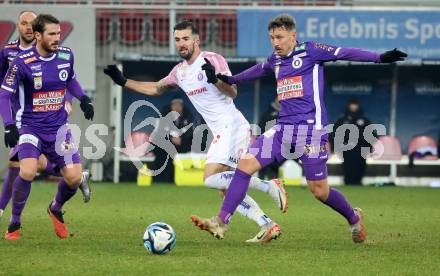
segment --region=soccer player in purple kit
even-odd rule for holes
[[[34,35],[32,27],[32,22],[37,16],[33,11],[22,11],[18,16],[17,28],[19,35],[19,39],[9,42],[0,52],[0,84],[1,84],[10,65],[17,55],[23,51],[30,49],[34,43]],[[10,149],[8,168],[8,172],[4,180],[0,196],[0,220],[4,211],[12,196],[12,184],[19,172],[18,151],[18,147]],[[54,176],[61,176],[61,174],[58,167],[52,163],[48,161],[44,155],[40,155],[38,162],[38,170]],[[90,200],[90,188],[88,183],[89,175],[89,171],[84,171],[80,187],[84,197],[84,201],[87,202]],[[68,93],[66,97],[65,107],[69,115],[72,108],[72,96]],[[18,110],[12,110],[14,118]],[[14,97],[12,101],[18,101],[18,97]],[[18,103],[16,106],[19,107]]]
[[[266,166],[276,161],[282,161],[286,159],[299,159],[302,163],[308,187],[316,198],[343,216],[350,226],[352,238],[355,243],[362,243],[367,236],[363,222],[363,213],[361,209],[352,207],[341,192],[329,187],[327,180],[327,154],[326,143],[329,135],[326,130],[327,116],[323,100],[324,94],[324,88],[323,63],[329,61],[344,60],[383,63],[389,63],[403,60],[408,55],[396,49],[380,54],[360,49],[337,47],[315,42],[307,42],[301,43],[296,40],[295,20],[290,15],[282,14],[273,19],[268,25],[268,29],[274,52],[264,63],[256,65],[234,76],[216,75],[222,81],[233,84],[256,79],[274,72],[277,82],[277,92],[281,107],[276,125],[259,137],[250,148],[249,153],[240,159],[237,169],[228,190],[219,214],[211,218],[197,218],[207,231],[217,238],[222,239],[228,229],[230,218],[247,191],[251,175]],[[295,151],[292,155],[291,151],[292,147]]]
[[[68,48],[59,46],[61,28],[58,19],[49,14],[39,14],[32,23],[36,44],[30,49],[19,54],[10,65],[0,88],[0,111],[5,127],[5,138],[6,146],[13,147],[18,144],[18,155],[20,162],[20,171],[13,184],[12,216],[4,239],[15,240],[20,239],[21,215],[30,192],[31,183],[35,176],[37,169],[37,160],[41,154],[45,154],[48,160],[60,167],[63,177],[58,186],[58,191],[54,199],[49,205],[47,211],[53,223],[56,235],[60,238],[67,238],[68,230],[63,218],[62,207],[76,192],[81,181],[82,171],[79,152],[75,147],[69,134],[62,136],[59,130],[67,125],[67,113],[64,107],[66,90],[82,102],[80,106],[86,119],[93,119],[94,109],[90,99],[84,93],[76,78],[73,67],[74,61],[73,52]],[[22,111],[21,116],[11,117],[11,98],[18,93],[20,107]]]

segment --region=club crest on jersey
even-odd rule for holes
[[[295,57],[292,61],[292,67],[295,69],[297,69],[301,67],[303,63],[302,59],[298,57]]]
[[[65,71],[64,69],[60,71],[59,74],[59,79],[62,81],[66,81],[68,77],[68,73],[66,69]]]
[[[38,77],[34,77],[34,87],[37,91],[38,90],[42,88],[42,76],[36,76]]]
[[[199,72],[198,76],[197,77],[198,80],[201,81],[203,80],[203,76],[202,72]]]

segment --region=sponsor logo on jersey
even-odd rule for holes
[[[62,52],[58,52],[58,58],[61,59],[66,60],[70,60],[70,54],[68,53]]]
[[[17,65],[15,63],[12,68],[10,70],[9,74],[6,79],[5,81],[9,86],[13,86],[14,85],[14,81],[16,73],[18,69]]]
[[[299,51],[307,49],[306,48],[306,44],[304,43],[302,44],[301,44],[297,46],[296,46],[294,51]]]
[[[33,99],[32,110],[34,112],[44,112],[57,111],[64,107],[63,102],[64,100],[65,90],[63,89],[59,90],[44,92],[36,92],[32,94]]]
[[[62,81],[66,81],[68,77],[68,73],[67,70],[64,69],[60,71],[59,74],[59,79]]]
[[[31,71],[41,71],[41,64],[36,64],[38,65],[34,65],[30,66]]]
[[[229,158],[229,162],[231,162],[235,164],[238,164],[238,162],[237,158],[230,156]]]
[[[38,59],[34,56],[29,58],[28,58],[24,60],[24,63],[27,64],[32,62]]]
[[[60,69],[66,68],[70,67],[70,63],[64,63],[66,64],[61,64],[57,65],[57,68]]]
[[[286,99],[302,97],[304,94],[302,80],[302,76],[293,76],[295,77],[290,77],[282,79],[277,81],[277,91],[278,99],[281,100],[286,100]]]
[[[195,89],[188,92],[187,93],[188,96],[193,96],[195,95],[204,93],[208,91],[206,87],[202,87],[202,88]]]
[[[300,68],[303,64],[303,62],[301,58],[297,57],[296,57],[294,58],[293,58],[292,62],[292,66],[295,70],[296,69]]]
[[[40,90],[42,87],[42,76],[36,76],[38,77],[34,77],[34,87],[36,90]]]
[[[322,153],[326,152],[327,148],[326,149],[326,145],[318,145],[306,144],[304,147],[304,152],[306,155]]]
[[[31,134],[21,134],[19,138],[19,145],[27,143],[34,145],[35,147],[39,147],[38,146],[39,139],[35,136]]]
[[[16,57],[17,56],[19,52],[17,51],[10,51],[9,53],[8,51],[8,56],[12,57]]]

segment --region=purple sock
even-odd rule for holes
[[[335,189],[331,188],[329,192],[329,195],[326,201],[324,202],[323,203],[329,206],[336,211],[346,218],[349,224],[352,225],[358,222],[359,218],[356,214],[351,206],[346,199],[343,194]]]
[[[47,164],[47,165],[44,171],[45,172],[50,175],[60,177],[62,176],[60,171],[59,167],[52,163],[48,161]]]
[[[58,187],[58,191],[54,200],[51,206],[51,209],[55,211],[61,211],[62,207],[66,201],[67,202],[71,197],[73,197],[77,191],[77,188],[72,188],[68,186],[64,179],[62,179],[59,183]]]
[[[229,223],[231,216],[241,202],[242,202],[246,195],[248,189],[251,176],[248,174],[238,169],[236,169],[235,173],[229,186],[226,193],[221,210],[218,215],[221,220],[225,223]]]
[[[13,223],[21,223],[21,215],[25,206],[27,200],[29,196],[31,189],[31,185],[32,181],[27,181],[20,177],[22,176],[17,176],[13,184],[12,203],[12,216],[10,222]]]
[[[19,168],[9,168],[8,172],[5,179],[4,180],[2,189],[0,197],[0,210],[4,210],[8,204],[11,198],[12,194],[12,189],[13,183],[16,177],[18,176],[19,172]]]

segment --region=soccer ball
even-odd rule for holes
[[[143,237],[144,247],[150,252],[154,254],[165,254],[172,250],[175,246],[176,242],[176,236],[175,232],[171,226],[163,222],[156,222],[151,224],[147,227]]]

